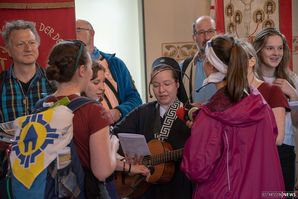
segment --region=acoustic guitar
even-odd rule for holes
[[[122,198],[128,197],[131,198],[135,198],[139,196],[145,192],[149,188],[150,184],[163,183],[169,182],[172,178],[175,171],[175,167],[174,162],[178,160],[182,157],[183,149],[172,150],[171,144],[164,142],[155,139],[148,142],[148,146],[150,151],[152,155],[144,157],[142,163],[150,169],[151,174],[147,183],[146,176],[138,175],[130,175],[123,172],[117,171],[115,177],[116,186],[118,195]]]

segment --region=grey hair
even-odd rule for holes
[[[37,42],[40,44],[40,37],[36,29],[35,24],[34,22],[21,20],[17,20],[13,21],[7,22],[6,23],[2,32],[2,36],[4,40],[6,46],[9,45],[10,39],[10,35],[12,31],[17,30],[21,30],[30,29],[35,36]]]

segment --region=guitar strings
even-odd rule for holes
[[[165,153],[146,156],[143,159],[143,163],[146,165],[154,165],[159,164],[165,162],[169,162],[167,161],[172,160],[174,161],[180,158],[182,153],[183,149],[179,149],[177,150],[169,151],[165,151]]]

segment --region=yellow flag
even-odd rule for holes
[[[50,163],[56,159],[57,153],[68,145],[73,137],[72,124],[73,115],[72,111],[65,106],[59,106],[36,114],[20,117],[14,121],[15,131],[16,129],[14,140],[12,143],[12,150],[10,156],[10,161],[12,168],[13,175],[26,187],[29,189],[36,178]]]

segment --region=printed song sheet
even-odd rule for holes
[[[294,111],[298,109],[298,101],[291,101],[290,100],[289,105],[292,111],[293,110]]]
[[[139,134],[123,133],[119,133],[118,135],[121,146],[125,155],[126,156],[131,157],[136,156],[140,157],[141,156],[145,156],[150,155],[150,152],[147,144],[144,135]]]

